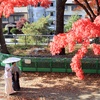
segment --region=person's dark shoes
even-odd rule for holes
[[[17,93],[15,90],[13,93],[12,93],[8,95],[13,95]]]

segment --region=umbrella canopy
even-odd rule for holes
[[[5,28],[6,26],[6,28],[11,27],[15,27],[17,25],[13,24],[6,24]]]
[[[17,62],[21,60],[21,58],[14,57],[10,57],[2,61],[2,63],[10,63]]]

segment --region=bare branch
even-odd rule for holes
[[[97,15],[99,15],[100,13],[100,8],[98,0],[94,0],[96,1],[97,9]]]
[[[93,22],[94,19],[92,18],[91,14],[84,5],[77,0],[73,0],[81,7],[82,7],[89,16],[92,22]]]
[[[85,3],[88,9],[92,15],[95,20],[96,16],[90,6],[88,2],[86,1],[88,0],[84,0]]]

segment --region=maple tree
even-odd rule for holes
[[[100,15],[100,0],[71,0],[78,5],[78,8],[83,9],[86,13],[88,18],[89,17],[90,18],[92,22],[93,22],[98,15]],[[64,16],[63,18],[64,14],[65,4],[67,0],[55,0],[57,1],[56,4],[56,10],[57,8],[56,12],[57,10],[56,17],[56,34],[63,33],[64,29]],[[63,55],[65,51],[64,52],[64,48],[62,52],[62,49],[61,51]],[[98,36],[96,39],[97,43],[98,41]]]
[[[85,55],[88,51],[88,47],[91,45],[93,49],[95,55],[100,55],[100,45],[95,43],[91,44],[90,43],[89,39],[96,38],[100,37],[100,29],[99,31],[100,25],[100,0],[73,0],[78,6],[78,8],[82,8],[86,13],[88,18],[82,19],[80,19],[74,23],[73,22],[72,29],[67,33],[63,33],[63,31],[57,35],[53,37],[53,42],[50,43],[50,50],[52,54],[52,55],[59,54],[61,51],[61,49],[66,47],[67,45],[69,49],[69,52],[73,52],[74,50],[74,46],[75,48],[76,43],[81,43],[82,45],[78,51],[72,59],[71,62],[70,67],[71,65],[72,71],[74,71],[80,80],[84,79],[84,73],[81,66],[81,60]],[[61,4],[60,6],[62,6]],[[60,10],[59,11],[60,13]]]
[[[100,37],[100,29],[99,31],[100,25],[100,16],[97,16],[95,20],[93,21],[95,22],[91,22],[90,19],[86,18],[84,19],[80,19],[77,21],[72,25],[72,29],[67,33],[61,34],[59,34],[55,36],[54,35],[53,42],[50,43],[50,50],[53,56],[54,55],[60,53],[62,47],[63,48],[67,46],[68,46],[69,50],[69,52],[73,52],[74,50],[74,48],[77,43],[81,43],[82,44],[80,48],[73,58],[72,57],[72,61],[70,65],[71,65],[72,71],[76,72],[76,76],[77,75],[79,79],[84,79],[84,76],[81,65],[81,59],[84,57],[88,50],[88,46],[90,46],[91,45],[93,49],[95,55],[100,55],[100,45],[98,44],[94,44],[96,43],[90,44],[89,38],[90,39],[97,37]]]

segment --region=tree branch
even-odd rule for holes
[[[98,0],[94,0],[96,1],[97,9],[97,15],[99,15],[100,13],[100,8]]]
[[[90,6],[88,2],[86,1],[88,0],[84,0],[85,3],[87,7],[91,13],[94,19],[96,18],[96,16]]]
[[[64,6],[67,0],[62,0],[62,3]]]
[[[81,7],[82,7],[89,16],[92,22],[94,21],[94,20],[91,15],[90,13],[84,5],[77,0],[73,0]]]

